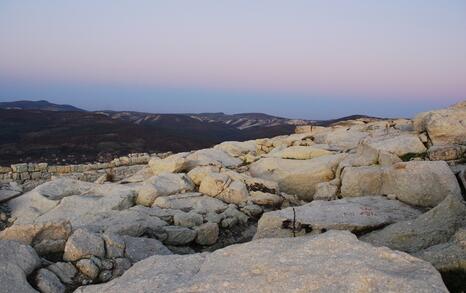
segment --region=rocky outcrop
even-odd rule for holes
[[[427,112],[418,114],[414,120],[415,129],[419,132],[426,132],[433,144],[443,145],[446,144],[459,144],[466,145],[466,104],[463,102],[446,109]]]
[[[429,261],[439,270],[450,287],[451,271],[464,275],[464,228],[466,224],[466,205],[461,198],[465,180],[463,163],[465,147],[454,130],[450,133],[439,131],[439,123],[429,120],[428,115],[421,119],[426,127],[415,133],[412,121],[405,119],[392,120],[366,119],[339,122],[329,127],[310,127],[308,132],[242,142],[225,142],[212,148],[183,153],[152,156],[149,165],[129,166],[131,160],[122,157],[114,162],[135,170],[130,172],[102,174],[94,183],[79,181],[87,174],[69,172],[33,189],[43,178],[34,183],[1,185],[5,172],[31,175],[44,165],[16,164],[10,168],[0,168],[0,254],[0,271],[7,264],[12,269],[0,276],[15,291],[21,292],[36,289],[46,292],[70,292],[80,285],[107,283],[80,288],[77,292],[110,291],[190,291],[371,291],[444,292],[445,288],[437,272],[428,263],[391,249],[400,250]],[[27,258],[40,261],[25,268],[20,265],[24,248],[36,254]],[[1,246],[15,240],[17,251],[7,245],[2,253]],[[447,109],[457,113],[462,106]],[[240,245],[229,245],[251,241]]]
[[[461,192],[457,181],[451,170],[445,162],[441,161],[430,162],[428,161],[413,161],[409,162],[404,162],[395,164],[384,172],[383,177],[383,184],[381,192],[384,194],[395,194],[398,199],[409,204],[419,206],[433,207],[440,203],[445,197],[451,194],[460,198]]]
[[[397,136],[387,138],[383,136],[380,138],[373,139],[366,142],[369,146],[377,150],[394,154],[400,157],[410,154],[422,154],[428,151],[417,135],[413,134],[402,134]]]
[[[161,173],[160,175],[152,177],[144,181],[141,187],[138,188],[138,195],[136,199],[136,203],[142,205],[147,206],[151,206],[157,197],[162,196],[166,196],[195,190],[194,189],[194,185],[189,177],[184,174]]]
[[[404,221],[390,225],[378,231],[375,231],[361,237],[362,240],[378,246],[386,246],[398,250],[409,252],[415,252],[438,244],[447,242],[454,234],[458,228],[466,225],[466,205],[462,200],[455,196],[450,195],[437,206],[413,220]]]
[[[451,194],[461,198],[461,191],[455,176],[447,164],[442,161],[412,161],[408,162],[402,162],[386,167],[375,166],[353,167],[347,167],[343,170],[342,175],[341,196],[345,197],[354,196],[377,195],[393,195],[401,201],[415,206],[432,207],[441,202],[446,196]]]
[[[250,292],[287,291],[295,290],[345,292],[351,291],[382,292],[394,291],[401,292],[448,292],[438,272],[428,263],[403,253],[390,250],[386,248],[375,248],[358,240],[348,232],[337,232],[331,231],[313,238],[303,237],[291,239],[263,239],[245,244],[231,246],[210,254],[197,254],[185,256],[159,256],[150,258],[138,263],[121,277],[103,285],[81,287],[76,291],[81,293],[126,291],[137,292],[157,290],[159,292],[218,292],[223,291]]]
[[[318,183],[332,180],[335,176],[335,171],[339,163],[345,156],[344,154],[323,156],[314,159],[306,160],[293,160],[277,158],[264,158],[250,165],[249,171],[252,176],[277,182],[281,191],[291,194],[295,194],[301,199],[309,201],[312,200],[314,194]]]
[[[414,218],[420,214],[420,212],[402,203],[395,200],[391,200],[381,197],[370,196],[370,197],[347,198],[333,201],[314,201],[308,204],[294,208],[288,208],[271,212],[264,213],[258,223],[257,233],[254,238],[287,237],[300,236],[309,233],[320,233],[331,229],[346,230],[357,233],[365,232],[382,227],[388,224]]]

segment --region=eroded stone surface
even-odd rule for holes
[[[359,241],[351,233],[331,231],[313,238],[303,237],[288,239],[263,239],[239,245],[234,245],[210,254],[181,255],[152,257],[136,264],[121,277],[102,285],[82,287],[76,291],[81,293],[123,291],[139,292],[156,290],[160,292],[223,292],[227,291],[244,292],[282,292],[300,290],[308,292],[348,292],[353,291],[376,292],[448,292],[438,272],[428,263],[401,252],[397,252],[386,248],[377,248]]]
[[[347,230],[354,232],[360,232],[382,227],[385,225],[408,219],[413,219],[418,216],[421,212],[395,200],[391,200],[378,196],[368,196],[366,197],[347,198],[331,201],[314,201],[308,204],[298,207],[274,211],[265,213],[259,220],[257,232],[254,238],[285,237],[293,237],[293,230],[295,235],[303,235],[307,233],[318,233],[332,229]]]

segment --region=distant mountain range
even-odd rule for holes
[[[296,126],[309,124],[324,125],[330,122],[290,119],[259,113],[228,114],[218,113],[157,114],[127,111],[88,111],[69,105],[58,105],[44,100],[40,101],[0,102],[0,166],[22,161],[45,161],[51,163],[79,163],[110,159],[114,156],[122,155],[132,152],[161,152],[170,151],[177,152],[203,148],[228,140],[236,140],[241,141],[293,133]],[[332,122],[343,121],[337,119]]]
[[[45,100],[34,101],[24,100],[19,101],[7,102],[0,102],[0,108],[3,109],[29,110],[35,110],[58,111],[85,111],[85,110],[75,107],[71,105],[62,105],[51,103]]]

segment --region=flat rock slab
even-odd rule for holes
[[[269,212],[264,214],[259,221],[257,232],[254,238],[289,237],[293,237],[293,232],[297,236],[312,232],[317,233],[324,232],[331,229],[346,230],[353,232],[360,232],[379,228],[392,223],[415,218],[422,213],[420,211],[398,201],[379,196],[365,196],[367,197],[348,198],[332,201],[321,201],[317,200],[305,205],[299,207],[291,208]]]
[[[11,199],[16,197],[22,193],[22,192],[15,190],[4,189],[0,189],[0,203],[6,202]]]
[[[263,239],[218,250],[213,253],[186,255],[154,256],[137,263],[121,277],[104,284],[78,288],[76,292],[84,293],[99,292],[448,292],[439,274],[431,264],[402,252],[394,251],[387,248],[377,248],[357,240],[355,236],[345,231],[331,231],[314,237],[302,237],[286,239]]]

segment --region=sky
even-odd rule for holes
[[[466,98],[466,0],[382,0],[378,1],[360,0],[262,0],[198,0],[194,1],[168,0],[164,1],[152,0],[83,0],[77,1],[53,0],[0,0],[0,101],[45,99],[57,103],[65,103],[91,110],[132,110],[159,113],[214,112],[236,113],[247,112],[262,112],[292,118],[323,119],[359,114],[388,117],[411,117],[419,112],[447,106]]]

